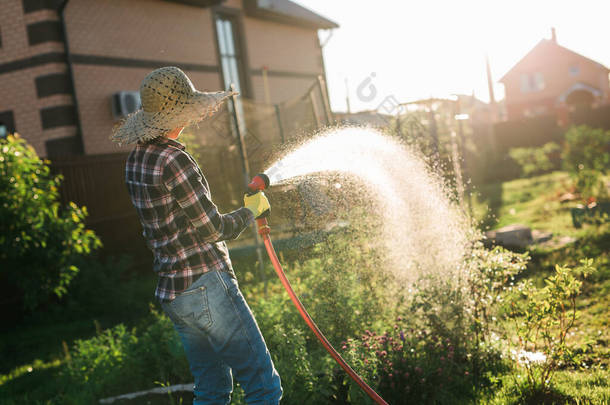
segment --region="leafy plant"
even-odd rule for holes
[[[60,297],[65,294],[71,281],[79,270],[74,263],[79,256],[85,255],[102,245],[94,232],[85,228],[84,220],[87,214],[86,208],[72,203],[65,207],[60,206],[58,188],[61,182],[61,176],[55,176],[50,173],[48,162],[40,159],[32,147],[16,134],[0,141],[0,278],[7,291],[16,291],[12,304],[18,302],[21,307],[28,311],[32,311],[52,295]]]
[[[509,315],[513,322],[517,334],[518,340],[513,354],[518,364],[526,370],[528,388],[533,391],[548,391],[554,374],[558,368],[572,362],[574,354],[572,348],[567,339],[569,332],[573,327],[578,315],[576,308],[576,299],[581,292],[582,282],[577,277],[585,277],[595,272],[592,259],[581,260],[579,266],[572,268],[556,265],[554,274],[545,280],[545,287],[537,288],[531,280],[522,280],[513,291],[510,298],[507,302]]]
[[[521,168],[523,177],[530,177],[546,173],[559,168],[559,163],[560,147],[557,143],[549,142],[540,147],[527,147],[513,148],[509,150],[510,157],[518,163]]]
[[[579,126],[573,127],[568,130],[565,136],[566,141],[562,156],[566,169],[571,172],[575,172],[583,169],[598,171],[604,173],[610,170],[610,130],[606,130],[599,128],[593,128],[583,125]]]
[[[78,395],[87,395],[87,403],[102,395],[116,395],[148,388],[156,381],[173,381],[187,382],[192,380],[179,336],[175,331],[171,321],[151,306],[151,318],[141,330],[134,328],[129,329],[121,323],[112,328],[98,332],[97,336],[87,339],[77,340],[72,347],[66,366],[63,372],[64,394],[66,401]]]
[[[566,142],[562,157],[566,168],[574,178],[576,187],[585,200],[598,199],[608,199],[606,186],[601,177],[610,171],[610,131],[599,128],[591,128],[583,125],[571,128],[566,134]]]

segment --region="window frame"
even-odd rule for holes
[[[217,19],[223,19],[231,22],[233,30],[233,38],[234,52],[236,56],[237,68],[240,81],[241,92],[241,96],[249,98],[252,93],[246,41],[243,24],[243,14],[241,10],[221,6],[217,6],[212,9],[211,15],[214,35],[215,46],[218,64],[218,69],[220,77],[220,84],[225,91],[225,76],[222,64],[222,60],[223,56],[220,49],[219,34],[217,26]]]

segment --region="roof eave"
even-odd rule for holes
[[[307,28],[320,29],[330,29],[339,28],[338,24],[307,9],[295,3],[290,2],[293,6],[298,8],[305,12],[304,14],[308,14],[309,18],[304,18],[301,16],[292,15],[272,10],[271,8],[259,7],[257,0],[244,0],[243,4],[246,15],[256,18],[272,21],[284,24],[296,25]],[[288,0],[282,0],[285,2]]]

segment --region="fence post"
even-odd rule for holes
[[[279,133],[281,140],[282,143],[285,143],[285,139],[284,134],[283,127],[281,119],[280,108],[279,104],[275,104],[274,106],[275,108],[275,112],[278,125]]]
[[[327,92],[327,89],[324,78],[320,75],[318,75],[318,85],[319,89],[324,105],[325,113],[327,121],[327,125],[331,125],[333,121],[332,112],[331,110]]]
[[[242,130],[241,123],[244,118],[240,116],[241,111],[238,110],[238,105],[239,101],[236,94],[235,94],[230,97],[232,106],[234,123],[238,140],[238,144],[242,165],[244,180],[244,190],[250,181],[250,170],[247,156],[247,152]],[[264,268],[261,239],[257,231],[256,227],[252,227],[255,242],[257,258],[259,265],[259,274],[264,284],[264,293],[266,296],[267,290],[267,280],[265,275]],[[235,86],[231,83],[231,91],[235,91]]]
[[[312,89],[311,89],[309,93],[310,103],[311,101],[312,110],[316,123],[316,128],[320,129],[321,125],[321,121],[319,116],[318,115],[318,110],[316,101]]]

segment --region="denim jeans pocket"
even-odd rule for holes
[[[206,330],[212,325],[212,319],[208,303],[207,290],[205,286],[201,286],[185,292],[178,295],[169,305],[173,314],[179,318],[179,320],[187,324],[195,327],[201,330]]]

